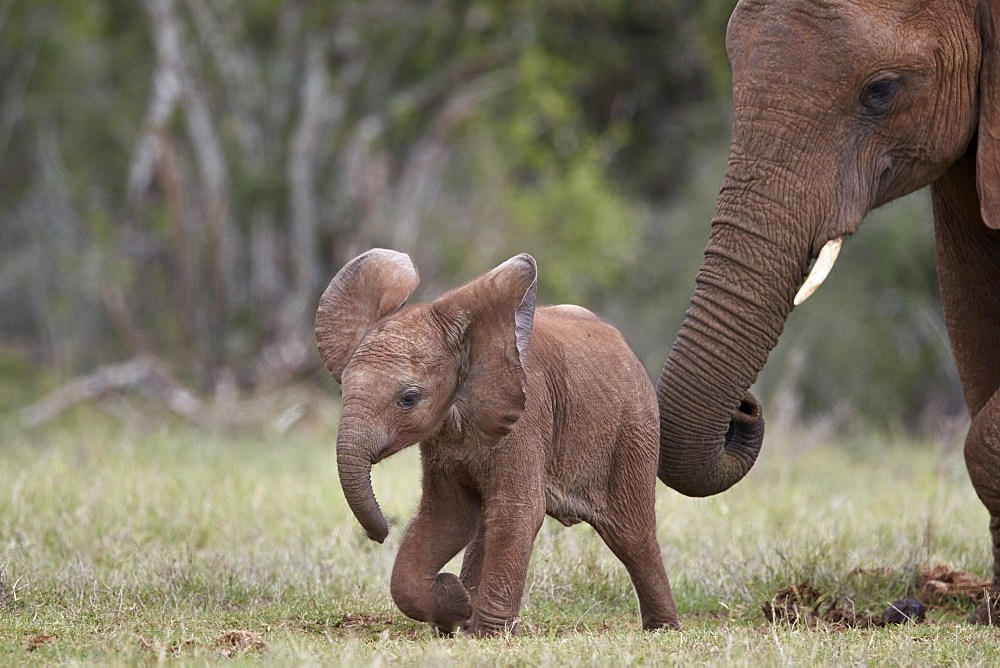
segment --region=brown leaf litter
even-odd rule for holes
[[[253,632],[244,630],[230,630],[221,634],[216,640],[216,645],[221,648],[222,654],[227,657],[245,652],[263,650],[266,646],[261,636]]]
[[[44,633],[40,633],[32,636],[28,639],[27,646],[27,651],[33,651],[41,647],[55,643],[56,638],[50,634]]]
[[[800,624],[812,628],[828,628],[836,630],[850,628],[868,628],[884,626],[885,622],[882,618],[854,610],[853,605],[846,606],[838,597],[825,594],[807,581],[783,589],[777,592],[770,601],[762,606],[765,617],[772,623]]]
[[[992,585],[991,581],[981,579],[967,572],[955,570],[943,564],[938,564],[934,566],[922,568],[916,576],[915,584],[925,602],[943,602],[956,596],[970,598],[975,601],[980,601],[983,595]]]
[[[961,607],[961,601],[979,602],[993,584],[966,572],[953,569],[943,564],[919,568],[914,577],[913,584],[918,596],[895,601],[879,616],[857,611],[849,600],[822,591],[807,581],[781,589],[762,608],[765,616],[770,623],[800,624],[812,628],[844,629],[849,628],[873,628],[887,625],[923,621],[927,607]]]

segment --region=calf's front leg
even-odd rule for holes
[[[418,512],[407,528],[394,564],[390,585],[390,593],[397,607],[406,615],[415,620],[428,622],[441,632],[450,634],[468,622],[474,613],[471,598],[459,578],[451,573],[439,573],[440,569],[471,541],[476,525],[476,509],[474,504],[462,490],[452,483],[425,471],[424,491]]]
[[[482,545],[480,577],[476,589],[474,612],[471,621],[465,628],[466,635],[483,636],[514,630],[514,622],[519,612],[533,543],[545,515],[544,502],[540,488],[537,495],[528,500],[498,499],[489,506],[484,507],[483,520],[484,540]]]

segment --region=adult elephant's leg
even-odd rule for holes
[[[446,634],[452,633],[469,620],[473,613],[471,598],[459,578],[451,573],[438,573],[442,567],[470,542],[474,534],[478,509],[473,501],[459,486],[425,466],[424,475],[424,489],[418,513],[405,531],[391,575],[390,592],[398,608],[410,618],[430,623],[439,631]]]
[[[975,177],[974,157],[968,155],[935,183],[933,193],[939,282],[943,308],[950,338],[966,401],[973,421],[965,446],[966,463],[974,488],[990,514],[994,564],[994,596],[1000,594],[1000,435],[1000,346],[996,343],[1000,335],[1000,233],[987,228],[981,217]],[[996,624],[1000,622],[985,606],[975,617]]]
[[[1000,389],[974,418],[966,441],[965,452],[967,466],[978,495],[991,512],[990,526],[994,558],[992,590],[973,615],[972,621],[981,624],[1000,625],[1000,514],[997,510],[1000,506]]]

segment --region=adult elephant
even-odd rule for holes
[[[658,382],[661,423],[660,479],[687,496],[707,496],[727,489],[748,473],[759,451],[764,433],[761,406],[748,390],[776,344],[789,312],[816,288],[828,272],[844,238],[855,232],[870,209],[932,184],[940,292],[950,338],[972,423],[965,445],[966,461],[975,489],[989,511],[994,557],[994,591],[1000,593],[1000,78],[1000,0],[740,0],[728,27],[727,48],[733,69],[734,119],[730,157],[700,271],[687,314]],[[976,613],[979,621],[996,621],[988,605]]]

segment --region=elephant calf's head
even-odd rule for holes
[[[429,304],[403,306],[420,279],[407,254],[376,248],[350,261],[333,279],[320,301],[316,322],[317,344],[326,366],[343,387],[343,406],[337,441],[338,472],[347,501],[370,538],[382,543],[389,531],[372,490],[370,478],[371,465],[416,442],[433,438],[447,428],[456,433],[476,432],[481,437],[500,437],[509,431],[525,405],[523,366],[534,312],[536,266],[530,255],[518,255],[485,275]]]

